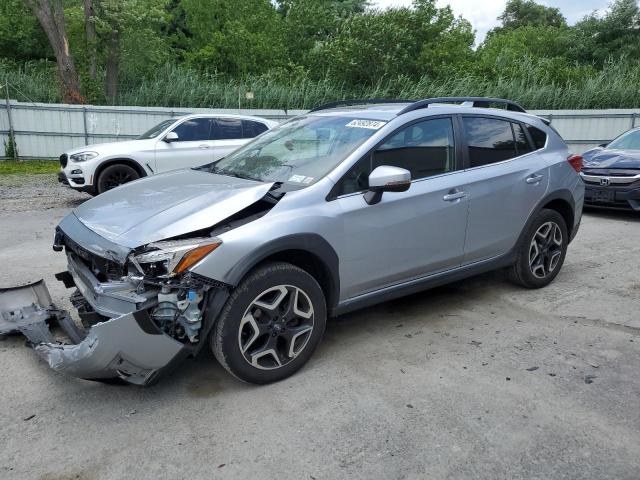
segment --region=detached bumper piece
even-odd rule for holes
[[[84,339],[85,333],[83,329],[79,329],[66,311],[57,309],[53,304],[44,280],[40,280],[20,287],[0,288],[0,335],[6,335],[20,333],[24,335],[31,346],[43,343],[51,343],[56,342],[49,329],[49,325],[55,322],[62,328],[71,341],[78,343]]]
[[[0,334],[22,333],[28,342],[52,369],[76,377],[91,380],[120,379],[132,384],[148,385],[158,378],[160,373],[188,354],[183,344],[164,334],[151,320],[145,310],[132,312],[93,325],[88,331],[78,328],[67,312],[58,309],[52,304],[51,297],[44,282],[40,281],[20,287],[0,289]],[[57,343],[49,328],[55,321],[69,337],[71,344]]]

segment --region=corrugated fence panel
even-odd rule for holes
[[[602,143],[606,143],[634,126],[640,126],[640,111],[629,109],[608,109],[606,110],[552,110],[530,111],[530,113],[550,119],[553,126],[561,135],[574,153],[581,153]]]
[[[89,144],[128,140],[134,138],[165,119],[190,113],[245,114],[280,120],[306,113],[302,110],[287,111],[281,110],[227,109],[140,107],[87,106],[58,104],[24,103],[11,100],[11,114],[20,158],[57,158],[63,151]],[[596,145],[609,141],[633,126],[640,126],[640,110],[539,110],[530,112],[550,119],[553,126],[558,130],[574,153],[581,153]],[[9,124],[5,102],[0,100],[0,143],[8,139]],[[0,159],[5,151],[0,150]]]

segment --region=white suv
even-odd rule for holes
[[[58,176],[59,181],[77,190],[87,192],[95,195],[138,178],[175,169],[198,166],[210,163],[224,157],[258,135],[276,126],[278,122],[257,117],[225,114],[196,114],[165,120],[134,140],[91,145],[67,151],[60,156],[61,170]]]

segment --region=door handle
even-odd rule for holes
[[[465,197],[466,196],[466,192],[462,191],[453,192],[453,191],[443,196],[443,200],[446,201],[451,202]]]
[[[544,175],[537,175],[535,174],[528,177],[527,176],[526,183],[530,184],[534,184],[538,183],[542,180],[543,176]]]
[[[204,144],[199,145],[199,148],[202,149],[209,149],[210,147],[211,146]]]

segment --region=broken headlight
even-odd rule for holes
[[[142,275],[152,277],[171,277],[184,272],[197,263],[222,244],[221,240],[217,238],[194,238],[192,239],[155,242],[147,245],[147,250],[141,253],[132,255],[130,261]]]

